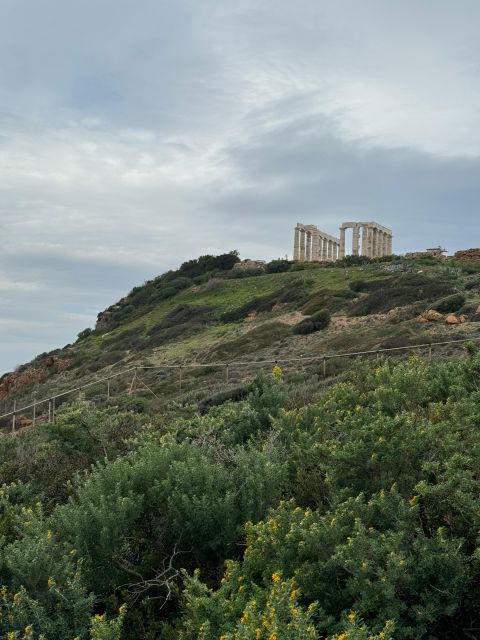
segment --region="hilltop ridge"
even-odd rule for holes
[[[480,263],[474,260],[452,260],[445,262],[428,256],[415,259],[393,256],[374,259],[349,257],[335,263],[293,263],[277,260],[265,265],[246,261],[243,267],[236,251],[217,256],[201,256],[136,287],[114,305],[99,313],[96,326],[82,331],[75,343],[39,356],[0,379],[0,398],[8,408],[16,399],[20,405],[33,397],[52,395],[89,379],[138,364],[149,365],[227,362],[238,360],[284,359],[345,351],[383,348],[476,336],[480,328]],[[223,386],[223,377],[212,369],[187,375],[183,383],[182,395],[190,393],[198,400],[199,376],[203,376],[202,387],[212,392]],[[178,396],[172,376],[164,372],[154,380],[155,391],[167,399]],[[317,331],[304,330],[308,319],[321,312],[329,313],[328,325]],[[232,372],[231,383],[240,382],[249,372]]]

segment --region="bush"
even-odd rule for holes
[[[163,289],[159,290],[158,294],[156,296],[158,300],[162,300],[170,298],[176,295],[179,291],[178,289],[168,286],[170,287],[166,287]]]
[[[402,307],[418,301],[428,301],[437,299],[441,295],[445,296],[454,293],[454,287],[450,281],[430,278],[419,274],[404,274],[382,281],[377,281],[377,285],[381,282],[382,286],[372,290],[353,304],[350,313],[355,316],[362,316],[377,313],[381,313],[397,307]]]
[[[185,277],[177,277],[170,281],[169,282],[169,287],[172,287],[178,290],[181,290],[189,287],[193,284],[191,278]]]
[[[77,334],[78,340],[82,340],[86,338],[92,334],[93,332],[93,330],[91,328],[87,328]]]
[[[224,313],[221,317],[221,321],[226,323],[235,322],[243,319],[253,312],[269,312],[276,304],[285,304],[302,301],[305,296],[305,280],[296,278],[284,286],[270,294],[258,297],[251,300],[237,308]]]
[[[324,329],[328,327],[331,321],[331,316],[329,310],[321,310],[312,316],[304,320],[298,324],[294,326],[292,330],[294,334],[299,334],[304,335],[308,334]]]
[[[267,264],[266,269],[266,273],[280,273],[285,272],[290,270],[291,265],[289,261],[285,260],[273,260]]]
[[[434,303],[431,308],[439,312],[446,313],[459,311],[458,310],[465,304],[466,298],[462,293],[457,293],[441,299]]]

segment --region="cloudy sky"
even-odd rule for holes
[[[374,219],[394,229],[397,253],[442,244],[449,250],[480,245],[480,4],[475,0],[129,0],[0,0],[0,374],[39,353],[72,341],[81,329],[93,325],[96,314],[139,283],[200,254],[240,249],[242,256],[269,259],[291,253],[292,228],[296,222],[313,223],[333,235],[343,219]]]

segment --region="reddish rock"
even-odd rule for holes
[[[458,251],[454,254],[455,259],[460,260],[473,260],[480,261],[480,248],[472,248],[470,249]]]
[[[453,314],[449,314],[446,318],[445,320],[446,324],[453,325],[460,324],[460,320]]]
[[[427,321],[432,322],[436,322],[443,321],[444,317],[440,312],[431,309],[426,311],[421,316]]]

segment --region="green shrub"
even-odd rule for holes
[[[156,296],[158,300],[162,300],[170,298],[174,296],[178,293],[179,290],[174,287],[169,286],[162,289],[158,291],[158,293]]]
[[[419,274],[404,274],[391,278],[384,282],[381,287],[370,291],[351,306],[350,314],[354,316],[360,316],[384,312],[397,307],[402,307],[418,301],[427,301],[438,299],[438,297],[454,293],[455,289],[450,280],[435,279]]]
[[[336,312],[349,306],[351,300],[356,298],[355,292],[348,290],[334,290],[324,289],[314,293],[305,303],[301,308],[302,313],[306,315],[312,315],[323,309],[328,309],[332,313]]]
[[[280,273],[285,272],[290,270],[291,265],[288,260],[273,260],[267,264],[266,269],[266,273]]]
[[[331,321],[330,311],[326,310],[322,310],[294,326],[292,330],[294,334],[299,334],[304,335],[308,334],[327,328]]]
[[[435,310],[443,313],[454,312],[458,311],[464,304],[467,298],[461,293],[457,293],[452,295],[448,296],[437,301],[430,307]]]
[[[271,311],[274,306],[278,304],[287,304],[301,301],[305,295],[305,284],[304,279],[296,278],[272,293],[255,298],[235,309],[224,313],[221,317],[221,321],[226,323],[235,322],[243,319],[253,312],[266,312]]]
[[[86,338],[92,334],[93,332],[94,331],[90,328],[86,328],[78,334],[78,340],[82,340]]]

